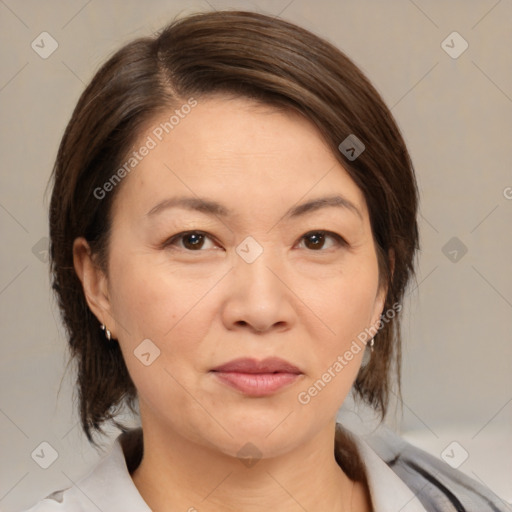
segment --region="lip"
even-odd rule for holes
[[[267,396],[273,394],[296,381],[302,374],[301,370],[289,362],[279,358],[269,358],[259,361],[255,359],[247,358],[240,358],[221,365],[211,370],[215,377],[227,385],[236,389],[245,395],[257,397]]]

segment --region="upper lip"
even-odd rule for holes
[[[271,357],[259,361],[251,358],[242,358],[236,359],[214,368],[211,370],[217,372],[226,372],[255,374],[276,373],[285,373],[302,374],[301,370],[294,365],[287,361],[276,357]]]

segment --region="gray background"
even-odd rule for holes
[[[59,141],[80,92],[101,63],[118,47],[134,37],[151,34],[180,13],[227,8],[241,8],[279,15],[324,36],[347,53],[367,74],[391,108],[410,148],[422,193],[421,214],[422,251],[419,258],[417,286],[409,293],[406,305],[403,393],[404,407],[387,421],[414,442],[440,457],[446,447],[453,463],[465,459],[459,468],[489,486],[505,500],[512,503],[512,274],[511,270],[512,170],[511,134],[512,130],[512,4],[511,0],[453,1],[429,0],[351,1],[176,1],[26,1],[0,0],[0,104],[2,124],[0,187],[1,262],[0,269],[1,368],[0,387],[0,509],[7,511],[18,510],[60,487],[69,486],[102,455],[89,447],[78,427],[73,400],[73,367],[66,369],[65,341],[49,286],[45,256],[48,197],[44,194]],[[40,468],[30,455],[45,440],[58,452],[58,459],[47,469]],[[44,60],[30,45],[45,30],[59,43],[56,51]],[[470,46],[457,59],[447,54],[441,43],[456,30]],[[454,52],[462,48],[460,39],[447,40]]]

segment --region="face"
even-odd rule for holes
[[[156,119],[134,147],[139,148],[151,137],[157,143],[124,180],[114,203],[107,275],[104,279],[104,303],[92,306],[120,344],[126,364],[138,392],[144,428],[150,427],[234,456],[249,441],[267,457],[279,455],[309,441],[334,422],[337,411],[350,390],[361,363],[365,346],[352,343],[363,330],[377,324],[383,307],[384,291],[379,289],[378,263],[364,196],[322,140],[314,126],[296,114],[279,112],[244,99],[204,98],[160,142],[152,130],[167,118]]]

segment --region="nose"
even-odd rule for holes
[[[248,329],[258,334],[270,331],[285,331],[291,328],[296,320],[296,313],[293,302],[294,295],[287,282],[284,265],[277,262],[275,257],[270,256],[270,251],[265,251],[253,262],[249,263],[237,255],[227,288],[226,298],[222,308],[222,320],[227,329],[231,330]]]

